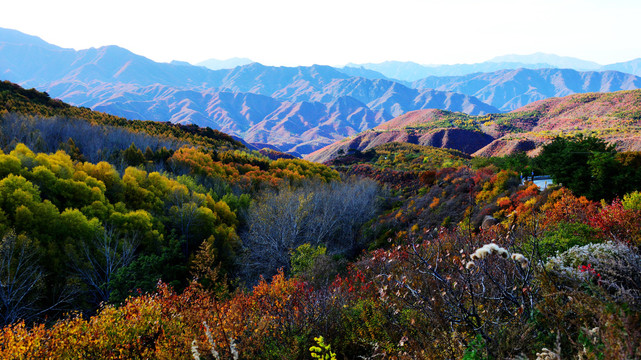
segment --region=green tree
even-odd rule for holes
[[[544,146],[541,153],[535,160],[535,164],[540,167],[542,171],[552,176],[555,182],[568,188],[578,195],[583,195],[591,199],[598,200],[603,198],[610,199],[617,195],[620,190],[621,179],[617,175],[616,149],[614,145],[606,143],[604,140],[590,136],[586,137],[580,134],[570,138],[558,137]]]
[[[637,191],[635,191],[625,195],[623,198],[623,205],[625,209],[630,210],[636,210],[641,211],[641,192]]]
[[[139,256],[127,266],[119,268],[113,275],[109,284],[110,292],[109,294],[111,302],[122,302],[137,289],[142,293],[153,291],[156,287],[159,280],[172,286],[174,289],[179,290],[184,286],[188,275],[188,270],[181,250],[182,246],[181,242],[172,236],[164,247],[157,253],[151,253],[143,254]]]
[[[301,274],[310,269],[314,263],[316,259],[320,256],[325,255],[327,249],[324,245],[314,246],[306,243],[297,247],[291,254],[291,271],[293,275]]]
[[[324,338],[321,336],[313,338],[319,346],[313,346],[309,348],[311,357],[314,359],[327,360],[336,360],[336,354],[331,351],[331,344],[326,344]]]

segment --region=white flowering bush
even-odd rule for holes
[[[505,259],[509,258],[516,262],[524,269],[528,268],[529,263],[528,259],[521,254],[517,253],[510,254],[508,250],[493,243],[489,243],[475,250],[475,252],[471,254],[470,258],[471,260],[466,263],[465,268],[469,270],[473,269],[476,265],[475,260],[482,260],[490,256],[495,254]]]
[[[636,307],[641,306],[641,256],[632,249],[623,243],[606,242],[597,244],[590,244],[582,246],[575,246],[560,254],[549,259],[545,268],[552,275],[557,277],[561,284],[573,288],[577,288],[588,283],[595,283],[604,289],[617,301],[624,301]]]

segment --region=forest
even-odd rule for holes
[[[618,152],[614,146],[591,136],[556,137],[533,158],[522,153],[490,158],[471,157],[458,151],[398,143],[385,144],[366,151],[351,151],[324,165],[267,152],[250,151],[239,142],[215,130],[122,119],[65,104],[36,91],[3,82],[0,93],[0,356],[5,359],[388,359],[626,359],[641,358],[641,152]],[[543,190],[522,178],[532,173],[551,175],[555,184]]]

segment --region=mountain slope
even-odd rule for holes
[[[411,91],[417,97],[408,101],[389,90],[374,102],[365,104],[349,94],[354,92],[334,92],[329,102],[313,101],[280,101],[271,97],[250,93],[181,90],[163,86],[148,86],[150,87],[106,91],[109,97],[97,103],[85,104],[97,110],[137,119],[155,119],[183,124],[194,123],[234,134],[238,134],[251,143],[269,143],[281,149],[305,154],[343,138],[376,126],[395,116],[385,109],[393,110],[443,106],[469,110],[476,114],[482,108],[484,113],[491,112],[491,107],[479,101],[459,94],[430,91],[421,92],[403,87],[405,91]],[[87,90],[101,92],[102,88]]]
[[[408,143],[426,146],[454,149],[470,154],[475,152],[492,142],[495,138],[482,132],[469,129],[441,126],[441,120],[449,117],[452,113],[444,111],[431,109],[432,110],[419,110],[406,113],[377,127],[340,141],[307,155],[305,159],[317,162],[326,162],[340,155],[354,150],[363,151],[385,144],[395,142]],[[434,126],[425,126],[429,124]]]
[[[568,136],[578,134],[594,135],[616,144],[619,150],[634,151],[641,151],[641,90],[633,90],[608,93],[598,93],[576,94],[560,98],[553,98],[539,101],[518,109],[509,113],[474,116],[437,110],[422,110],[406,113],[373,129],[335,143],[308,155],[309,160],[323,162],[333,159],[339,154],[346,153],[351,149],[364,150],[390,142],[404,142],[456,149],[477,156],[491,156],[504,155],[521,151],[534,151],[542,144],[559,135]]]
[[[430,77],[414,82],[412,86],[418,89],[433,89],[463,93],[475,97],[504,111],[511,111],[532,102],[552,97],[564,96],[576,93],[597,92],[608,92],[641,88],[641,78],[633,75],[614,71],[596,72],[583,72],[567,69],[544,69],[534,70],[521,68],[516,70],[503,70],[491,73],[475,74],[458,77]]]
[[[0,84],[0,115],[4,113],[17,113],[27,115],[39,115],[45,117],[58,117],[84,120],[92,124],[105,125],[126,129],[132,132],[142,132],[154,136],[174,139],[197,146],[202,146],[210,148],[222,148],[239,149],[246,148],[243,144],[225,133],[209,128],[203,128],[192,125],[173,124],[165,122],[130,120],[96,111],[83,107],[75,107],[56,99],[52,99],[48,94],[31,89],[27,90],[16,84],[3,80]]]
[[[586,134],[596,136],[616,145],[619,150],[630,151],[641,151],[641,90],[633,90],[608,93],[597,93],[577,94],[564,97],[547,99],[530,104],[505,115],[511,117],[511,124],[514,128],[510,131],[502,131],[494,142],[483,149],[477,151],[475,155],[500,155],[514,152],[513,146],[524,146],[531,150],[555,136],[561,135]]]

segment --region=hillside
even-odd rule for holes
[[[341,171],[348,170],[351,165],[360,166],[365,164],[373,166],[380,169],[390,169],[396,171],[418,172],[444,168],[446,167],[469,166],[471,157],[469,155],[462,152],[445,148],[441,148],[430,146],[425,146],[403,142],[392,142],[372,147],[363,152],[354,150],[345,152],[338,157],[327,162],[328,165]]]
[[[540,145],[558,135],[591,134],[615,144],[619,150],[641,151],[641,89],[609,93],[599,93],[577,94],[564,97],[542,100],[505,114],[492,114],[485,116],[474,116],[437,110],[424,110],[409,112],[373,129],[343,140],[310,154],[306,158],[313,161],[324,162],[334,158],[340,153],[345,153],[352,149],[363,151],[379,145],[391,142],[403,142],[455,149],[478,156],[499,156],[524,151],[533,151]]]
[[[616,145],[620,151],[641,151],[641,90],[632,90],[604,94],[598,93],[578,94],[560,98],[547,99],[530,104],[509,114],[513,117],[514,131],[501,133],[503,135],[487,148],[479,150],[475,155],[497,155],[511,153],[510,147],[520,144],[529,144],[530,149],[560,134],[567,135],[582,133],[596,136]]]
[[[208,128],[202,128],[192,125],[185,125],[151,121],[130,120],[82,107],[75,107],[56,99],[52,99],[47,93],[39,92],[33,89],[25,89],[16,84],[3,80],[0,84],[0,113],[17,113],[29,115],[38,115],[48,117],[66,117],[85,120],[93,124],[120,127],[135,132],[145,133],[150,135],[171,138],[189,143],[195,146],[202,146],[210,148],[222,148],[237,149],[246,148],[243,144],[227,134]]]
[[[318,162],[326,162],[338,156],[355,150],[364,151],[386,144],[394,142],[408,143],[425,146],[454,149],[470,154],[486,146],[494,140],[492,136],[478,131],[453,127],[438,127],[439,122],[450,117],[451,113],[438,110],[420,110],[407,113],[374,128],[330,145],[304,157],[308,160]]]

